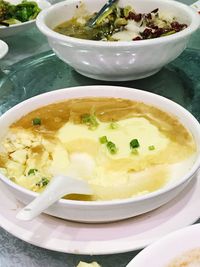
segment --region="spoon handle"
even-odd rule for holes
[[[113,4],[119,0],[108,0],[108,1],[100,10],[95,17],[90,20],[89,19],[88,26],[90,27],[94,26],[98,18],[106,11],[107,11],[108,8]]]
[[[29,204],[17,213],[16,218],[22,220],[31,220],[37,216],[41,213],[51,205],[58,200],[63,196],[71,193],[84,194],[91,194],[91,192],[86,182],[82,180],[79,180],[74,178],[63,176],[55,176],[51,181],[44,191]]]

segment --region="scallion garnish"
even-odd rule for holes
[[[33,175],[39,170],[35,169],[31,169],[28,171],[28,175],[34,174]]]
[[[32,120],[33,125],[41,125],[41,119],[37,117]]]
[[[116,145],[112,142],[108,140],[106,136],[103,136],[99,138],[100,143],[102,144],[106,144],[107,149],[108,149],[111,154],[115,154],[117,153],[117,149]]]
[[[111,154],[116,154],[117,152],[117,148],[115,144],[113,142],[109,141],[108,141],[106,145],[108,149]]]
[[[153,145],[149,146],[148,148],[150,151],[155,150],[155,146]]]
[[[96,115],[87,114],[83,114],[81,117],[81,121],[82,123],[87,125],[90,130],[95,130],[98,126],[99,124],[95,116]]]
[[[99,138],[100,143],[102,144],[106,144],[108,141],[107,137],[105,136],[103,136]]]
[[[37,183],[36,182],[36,186],[40,187],[44,187],[45,186],[49,183],[49,179],[48,179],[44,177]]]
[[[131,150],[132,149],[137,148],[140,146],[138,139],[135,139],[131,140],[130,145]]]
[[[117,129],[118,128],[118,124],[115,122],[111,122],[109,126],[110,129]]]

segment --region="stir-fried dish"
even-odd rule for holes
[[[32,20],[36,18],[38,14],[41,10],[38,6],[36,2],[32,1],[23,0],[20,4],[14,5],[10,3],[3,0],[0,0],[0,26],[9,26],[9,25],[21,23]]]
[[[179,23],[176,18],[171,15],[160,12],[158,8],[155,9],[148,13],[139,13],[134,10],[131,6],[127,6],[123,8],[116,5],[114,5],[101,16],[99,18],[94,26],[90,27],[88,22],[96,15],[96,13],[85,16],[76,16],[76,13],[73,18],[57,26],[54,30],[59,33],[72,37],[84,39],[94,40],[111,41],[135,41],[155,38],[173,34],[182,30],[185,29],[188,25]],[[81,8],[81,6],[77,6],[77,8]]]

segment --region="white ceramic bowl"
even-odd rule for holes
[[[6,55],[8,51],[8,47],[7,43],[3,42],[5,41],[0,40],[0,59],[1,59]]]
[[[35,24],[35,20],[32,20],[18,24],[10,25],[9,27],[1,26],[0,24],[0,38],[6,37],[10,36],[15,35],[23,31],[25,31],[31,28]],[[38,5],[41,10],[43,10],[46,8],[50,7],[51,5],[48,1],[44,0],[34,0]],[[15,4],[15,5],[20,3],[22,1],[20,0],[9,0],[8,2],[12,3],[10,4]],[[27,0],[30,1],[32,0]]]
[[[68,20],[73,17],[77,5],[83,2],[91,13],[97,11],[105,4],[106,0],[69,0],[56,4],[40,13],[36,21],[37,26],[42,33],[47,36],[49,43],[53,50],[59,58],[70,65],[78,72],[89,77],[101,80],[112,80],[119,81],[139,79],[149,76],[157,72],[166,64],[170,62],[180,55],[183,50],[185,49],[191,34],[199,27],[199,19],[198,15],[191,7],[175,1],[163,0],[119,0],[119,6],[131,5],[139,12],[149,12],[157,8],[168,12],[176,17],[179,22],[188,24],[188,27],[182,31],[172,35],[153,39],[137,41],[121,42],[112,42],[85,40],[62,35],[53,31],[54,27],[63,22]]]
[[[151,263],[149,265],[153,267],[167,267],[174,259],[183,255],[189,251],[198,248],[200,252],[200,224],[189,226],[180,230],[174,232],[162,238],[140,252],[126,267],[146,267],[147,263]],[[198,265],[179,265],[182,266],[200,266]]]
[[[184,189],[188,182],[195,176],[200,164],[200,126],[198,122],[189,112],[179,105],[161,96],[139,90],[122,87],[108,86],[86,86],[80,87],[68,88],[50,92],[31,98],[23,102],[12,108],[0,117],[0,138],[1,140],[6,133],[10,124],[31,111],[40,107],[60,100],[83,97],[117,97],[139,101],[155,106],[169,113],[174,114],[193,135],[197,145],[198,152],[196,160],[194,164],[185,176],[178,180],[171,183],[159,190],[140,197],[126,199],[122,200],[104,201],[89,202],[68,200],[62,199],[50,207],[45,212],[52,215],[66,219],[85,222],[102,222],[119,220],[135,216],[152,210],[166,203],[173,198]],[[0,175],[0,179],[7,184],[9,188],[17,198],[24,203],[29,203],[38,194],[17,185],[2,175]]]

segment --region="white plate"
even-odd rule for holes
[[[23,23],[17,24],[12,25],[8,27],[2,26],[0,26],[0,37],[5,37],[17,34],[21,32],[22,31],[28,30],[30,28],[35,24],[35,20],[31,20]],[[42,10],[52,5],[47,1],[45,0],[34,0],[38,5],[41,9]],[[13,4],[17,4],[21,2],[21,0],[5,0]],[[31,1],[33,0],[29,0],[27,1]]]
[[[2,58],[7,54],[8,50],[8,46],[4,41],[0,40],[0,60]]]
[[[200,179],[191,181],[187,188],[173,200],[167,204],[156,210],[134,218],[114,223],[100,224],[85,224],[66,221],[43,214],[31,222],[23,222],[19,221],[15,218],[16,214],[22,206],[11,194],[5,185],[0,182],[0,226],[15,236],[25,241],[40,247],[52,250],[69,253],[80,254],[98,255],[103,254],[110,254],[131,251],[143,248],[154,241],[171,232],[177,230],[195,222],[200,216],[199,205],[200,207]]]
[[[182,263],[176,264],[176,266],[200,266],[199,264],[197,265],[194,262],[189,264],[183,264],[183,258],[186,259],[186,254],[195,249],[200,249],[200,238],[199,240],[200,232],[200,224],[189,226],[182,229],[174,232],[168,235],[149,246],[140,252],[126,267],[146,267],[146,262],[151,262],[151,266],[156,267],[166,267],[170,265],[176,259],[182,260]],[[192,260],[192,257],[190,255],[190,260]],[[198,258],[193,258],[194,260]]]

